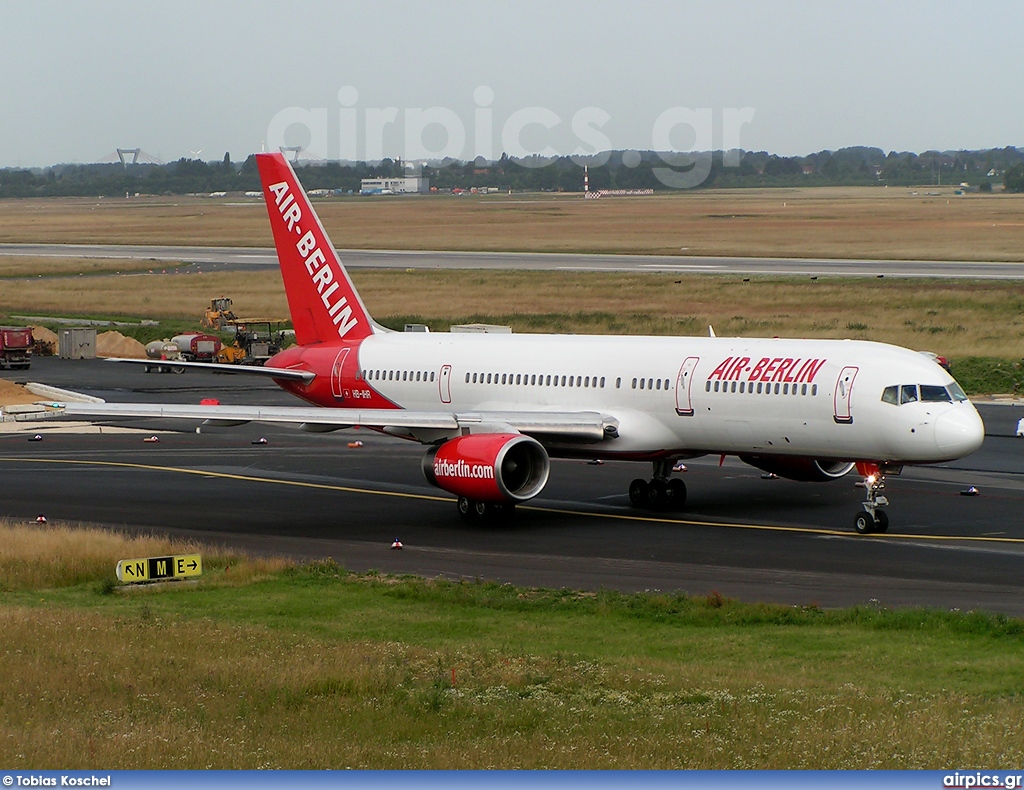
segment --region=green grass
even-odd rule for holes
[[[956,764],[1017,764],[1024,756],[1024,622],[997,615],[862,607],[842,610],[743,604],[712,594],[703,597],[515,588],[509,585],[350,574],[334,562],[253,566],[250,560],[221,557],[199,583],[111,592],[111,564],[60,588],[44,575],[0,596],[0,763],[10,768],[267,767],[314,768],[669,768],[938,768]],[[0,559],[0,573],[8,573],[11,561]]]

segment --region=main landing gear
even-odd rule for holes
[[[478,522],[492,521],[510,518],[514,513],[515,503],[495,503],[472,500],[464,496],[459,496],[457,502],[457,509],[460,517],[469,522]]]
[[[856,515],[854,522],[855,531],[859,534],[868,534],[874,532],[884,533],[888,529],[889,521],[887,514],[880,508],[889,504],[888,499],[880,493],[885,487],[885,476],[879,472],[873,472],[866,475],[863,483],[866,493],[866,498],[862,504],[863,510]]]
[[[674,510],[680,509],[685,505],[687,494],[685,483],[680,479],[671,477],[673,466],[673,460],[661,460],[653,462],[653,480],[634,479],[629,485],[629,498],[632,505],[639,508]]]

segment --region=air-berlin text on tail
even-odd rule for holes
[[[763,357],[754,363],[749,357],[727,357],[708,376],[708,380],[737,381],[744,380],[749,381],[799,383],[811,383],[828,359],[776,358]]]
[[[339,337],[343,337],[358,324],[358,318],[354,316],[346,295],[342,295],[334,301],[331,301],[341,286],[339,280],[321,249],[323,243],[311,229],[303,233],[298,223],[302,220],[302,211],[294,197],[287,182],[280,182],[267,187],[273,194],[283,222],[287,223],[287,230],[300,236],[296,244],[296,249],[302,259],[314,285],[338,332]]]

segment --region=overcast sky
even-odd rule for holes
[[[1016,0],[981,2],[836,2],[710,0],[706,2],[581,2],[566,0],[368,1],[137,2],[29,2],[0,0],[0,167],[98,161],[118,148],[140,148],[166,162],[201,151],[200,159],[242,158],[266,145],[301,144],[310,156],[336,159],[350,154],[416,157],[460,151],[462,159],[481,154],[588,151],[606,140],[613,149],[650,149],[665,139],[682,151],[706,141],[791,156],[856,144],[915,151],[1024,145],[1023,3]]]

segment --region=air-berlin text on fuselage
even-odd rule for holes
[[[300,236],[296,248],[305,265],[313,283],[338,332],[339,337],[343,337],[358,324],[358,318],[353,316],[353,311],[345,294],[332,303],[331,299],[341,286],[320,247],[320,243],[312,230],[307,230],[303,235],[298,224],[302,217],[302,211],[291,192],[288,182],[280,182],[269,186],[275,197],[275,201],[289,232],[294,232]]]
[[[803,383],[811,383],[827,359],[780,358],[770,358],[764,357],[755,362],[748,357],[727,357],[708,376],[708,380],[733,381]]]
[[[465,479],[492,479],[496,476],[493,466],[481,464],[470,464],[460,459],[454,462],[443,459],[436,458],[433,467],[435,477],[453,477]]]

